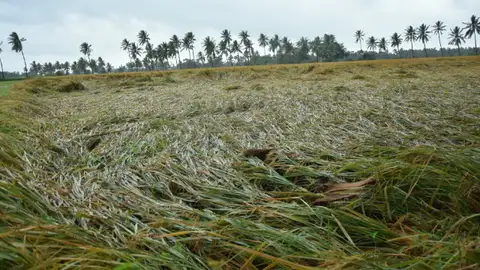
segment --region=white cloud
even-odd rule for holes
[[[33,0],[16,1],[9,0],[0,2],[0,37],[4,42],[1,56],[6,70],[22,70],[21,56],[11,52],[6,41],[8,34],[15,31],[28,40],[24,43],[25,55],[28,62],[62,61],[72,61],[80,58],[79,45],[85,41],[91,43],[93,47],[92,57],[100,56],[115,65],[127,62],[128,57],[120,48],[120,43],[123,38],[134,40],[138,31],[144,29],[149,33],[154,44],[166,41],[174,34],[181,36],[192,30],[197,37],[196,48],[201,48],[201,40],[209,34],[219,41],[219,32],[227,27],[235,36],[242,30],[248,30],[255,42],[260,32],[270,35],[277,34],[296,40],[302,36],[312,37],[326,33],[332,33],[350,49],[357,49],[358,45],[354,43],[353,32],[358,29],[363,29],[368,36],[389,37],[394,32],[403,33],[405,28],[409,25],[417,26],[422,23],[431,24],[438,20],[444,21],[449,29],[469,19],[473,12],[480,10],[480,0],[343,0],[329,1],[307,0],[250,0],[236,1],[214,0],[180,0],[173,2],[147,0],[127,1],[104,0],[100,1],[86,0],[82,1],[56,0],[38,2]],[[429,47],[437,47],[436,38],[432,37]],[[473,41],[469,40],[468,45],[473,46]]]

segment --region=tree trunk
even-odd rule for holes
[[[25,57],[23,51],[24,50],[21,51],[24,62],[25,70],[25,76],[28,77],[28,70]]]
[[[362,46],[362,41],[360,38],[360,52],[362,52],[363,51]]]
[[[413,45],[413,41],[411,41],[411,55],[413,59],[414,57]]]
[[[443,58],[444,56],[444,54],[441,42],[440,35],[439,33],[438,37],[440,48],[442,55]]]
[[[427,58],[428,58],[427,49],[426,48],[426,44],[424,43],[423,42],[424,46],[424,51]]]
[[[476,31],[474,31],[474,35],[475,45],[475,53],[478,54],[477,40],[476,35]]]
[[[194,64],[194,68],[196,68],[196,63],[194,49],[192,49],[192,56]]]
[[[397,45],[397,52],[399,56],[400,59],[401,57],[399,47],[399,45]]]
[[[458,49],[458,54],[460,57],[461,53],[460,50],[460,45],[457,45]]]
[[[5,79],[5,77],[3,67],[3,63],[1,59],[0,60],[0,65],[2,74],[2,78]]]
[[[266,51],[265,46],[263,47],[264,51],[264,56],[266,56]]]

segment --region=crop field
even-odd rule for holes
[[[16,269],[479,269],[480,260],[480,57],[422,59],[205,69],[30,79],[13,86],[8,95],[0,98],[0,265]]]

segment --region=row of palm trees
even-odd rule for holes
[[[478,53],[476,34],[480,34],[480,18],[474,15],[472,15],[469,21],[462,23],[466,26],[463,28],[456,26],[449,31],[449,45],[454,45],[458,48],[458,52],[460,56],[460,46],[465,43],[465,39],[474,37],[475,45],[475,53]],[[430,41],[432,31],[430,30],[430,26],[422,23],[417,29],[412,26],[408,26],[405,30],[405,41],[410,42],[411,48],[411,57],[414,57],[413,52],[414,42],[418,41],[423,43],[425,56],[428,57],[426,43]],[[367,49],[374,51],[378,48],[379,52],[384,51],[384,52],[388,51],[388,41],[384,38],[377,40],[373,35],[367,39]],[[441,41],[441,36],[446,30],[446,26],[442,21],[438,21],[432,25],[433,33],[438,36],[438,40],[442,56],[444,56],[444,52]],[[390,45],[398,50],[403,41],[402,35],[396,32],[390,37]],[[360,43],[360,49],[362,52],[362,41],[364,41],[365,33],[361,30],[357,30],[354,35],[355,41],[356,43]],[[464,29],[467,32],[463,33]]]
[[[58,61],[54,62],[56,63],[48,62],[42,64],[35,61],[33,61],[30,65],[29,73],[36,75],[69,75],[70,73],[77,74],[84,74],[88,72],[88,68],[93,73],[108,73],[113,72],[114,68],[111,64],[104,61],[101,56],[96,59],[87,59],[80,57],[79,61],[74,61],[71,63],[68,61],[61,63]]]

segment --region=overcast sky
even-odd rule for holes
[[[3,42],[1,56],[6,71],[21,70],[23,66],[21,55],[13,53],[8,45],[7,37],[13,30],[26,39],[24,49],[27,62],[72,61],[80,58],[79,45],[85,41],[93,45],[92,57],[100,57],[116,66],[128,61],[128,56],[120,48],[120,42],[124,37],[134,41],[138,32],[143,29],[149,33],[154,44],[166,41],[174,34],[181,36],[191,30],[196,36],[196,49],[200,48],[202,39],[209,34],[218,41],[221,29],[229,29],[236,36],[242,30],[248,30],[253,40],[257,40],[259,34],[287,36],[294,41],[303,36],[312,37],[326,33],[335,34],[338,41],[343,42],[348,49],[358,50],[358,45],[354,43],[353,34],[356,29],[363,29],[368,36],[389,37],[395,30],[402,33],[408,25],[418,26],[422,23],[431,24],[438,20],[444,21],[449,29],[460,25],[474,14],[480,17],[480,0],[336,0],[332,1],[318,0],[181,0],[172,1],[136,0],[84,0],[80,1],[64,0],[0,0],[0,37]],[[438,47],[436,37],[427,46]],[[473,40],[468,40],[467,44],[473,47]],[[448,44],[444,33],[444,45]]]

